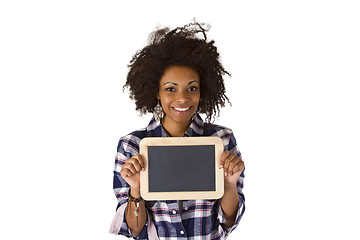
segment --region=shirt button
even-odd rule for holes
[[[183,229],[182,231],[181,229],[180,234],[182,234],[183,236],[184,232]]]
[[[176,211],[174,209],[172,213],[175,214],[176,214]]]
[[[188,207],[183,208],[186,210],[188,210]]]

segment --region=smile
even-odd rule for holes
[[[190,107],[184,108],[178,108],[174,107],[175,110],[177,111],[184,112],[190,109]]]

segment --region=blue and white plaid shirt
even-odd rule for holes
[[[146,201],[145,205],[149,217],[147,221],[152,221],[151,225],[155,226],[157,234],[159,239],[217,239],[215,240],[225,239],[237,226],[245,210],[244,197],[242,192],[243,186],[244,172],[242,172],[237,182],[237,187],[239,199],[239,204],[235,224],[229,228],[224,228],[225,219],[221,207],[221,199],[215,200],[187,200],[182,202],[182,212],[179,211],[179,201]],[[121,138],[118,145],[115,163],[113,189],[118,201],[117,209],[128,202],[128,192],[130,187],[120,175],[121,168],[125,161],[135,155],[139,154],[139,144],[142,139],[146,137],[169,137],[160,122],[153,118],[146,128],[134,132]],[[210,136],[219,136],[223,141],[225,149],[235,153],[240,157],[241,154],[237,147],[235,138],[231,130],[218,125],[210,124],[205,124],[198,113],[183,137]],[[124,209],[121,216],[120,231],[114,234],[120,234],[129,237],[133,237],[131,231],[128,227],[124,215]],[[152,239],[148,235],[149,222],[147,222],[137,239]]]

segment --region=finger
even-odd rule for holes
[[[125,163],[123,166],[123,168],[128,169],[132,174],[130,175],[137,173],[138,172],[132,163]]]
[[[236,173],[241,169],[243,169],[244,165],[244,164],[241,159],[241,158],[238,157],[236,158],[232,161],[231,162],[228,169],[228,173],[231,175],[235,174]]]
[[[139,154],[132,157],[136,159],[137,159],[142,169],[144,169],[145,165],[145,163],[142,156]]]
[[[241,162],[235,166],[233,170],[233,174],[237,173],[238,172],[242,172],[244,169],[244,164],[245,163]]]
[[[237,156],[235,153],[230,153],[228,157],[225,160],[223,165],[224,167],[224,171],[228,174],[229,172],[228,171],[230,164]]]
[[[124,178],[131,177],[133,174],[129,169],[125,168],[123,168],[120,172],[121,176]]]
[[[137,172],[141,171],[143,167],[141,166],[139,160],[136,158],[132,158],[126,163],[131,164],[132,164],[134,168],[135,168]]]
[[[227,169],[229,174],[232,175],[234,172],[234,167],[238,165],[241,161],[241,158],[240,158],[235,154],[236,155],[231,161],[229,164],[228,169]]]
[[[235,173],[240,171],[241,172],[245,169],[244,162],[242,159],[242,156],[238,157],[240,158],[240,162],[236,165],[234,172]]]
[[[224,167],[224,163],[227,157],[229,156],[230,152],[231,151],[224,151],[221,156],[220,159],[220,168],[223,168]]]

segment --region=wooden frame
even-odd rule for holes
[[[222,197],[224,193],[224,174],[223,169],[220,168],[220,158],[223,151],[224,147],[221,137],[157,137],[153,138],[149,137],[143,139],[140,143],[140,153],[144,160],[144,171],[140,171],[140,193],[143,199],[148,200],[178,200],[201,199],[218,199]],[[199,146],[201,145],[215,145],[215,187],[216,191],[192,191],[170,192],[149,192],[149,175],[148,168],[149,170],[148,153],[148,146]]]

